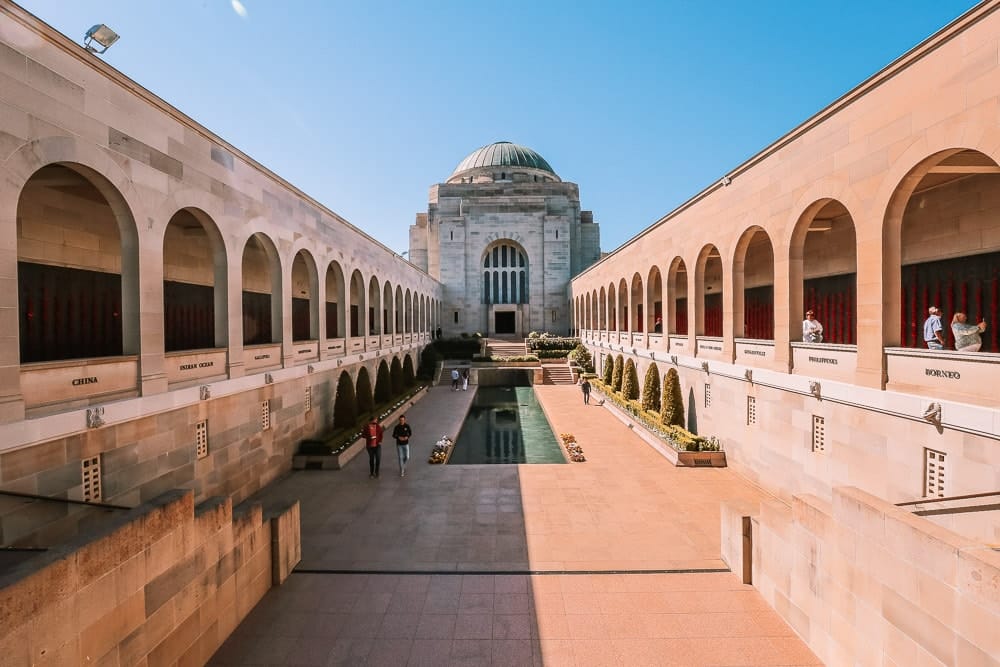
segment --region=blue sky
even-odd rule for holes
[[[602,229],[602,248],[610,251],[977,3],[968,0],[708,2],[430,2],[408,3],[283,0],[242,0],[243,17],[231,0],[22,0],[23,7],[76,40],[94,23],[106,23],[122,37],[102,58],[397,252],[408,248],[408,228],[418,211],[426,210],[428,186],[444,180],[463,157],[479,146],[499,140],[515,141],[539,151],[563,179],[579,183],[583,208],[592,210]]]

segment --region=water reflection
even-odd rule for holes
[[[562,451],[536,398],[532,387],[479,387],[475,398],[457,439],[448,463],[457,464],[565,463]]]

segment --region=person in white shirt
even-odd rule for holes
[[[805,319],[802,325],[802,338],[803,342],[814,343],[821,343],[823,340],[823,326],[815,317],[814,311],[810,310],[805,313]]]

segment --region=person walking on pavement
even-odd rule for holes
[[[370,471],[370,478],[378,478],[379,474],[381,458],[381,443],[383,438],[384,430],[377,420],[376,416],[373,415],[364,430],[364,434],[366,442],[366,448],[369,457]]]
[[[404,477],[405,473],[406,463],[408,462],[410,449],[409,442],[412,435],[412,430],[410,426],[406,421],[405,415],[400,415],[398,424],[394,428],[392,435],[396,442],[400,473],[400,477]]]
[[[591,393],[591,386],[589,382],[586,378],[582,378],[580,385],[583,396],[583,401],[585,405],[589,405],[590,391]]]
[[[462,372],[462,390],[467,392],[469,382],[470,374],[470,370],[466,367]]]
[[[452,385],[452,391],[457,391],[459,388],[459,382],[460,376],[459,372],[457,368],[453,368],[451,373]]]

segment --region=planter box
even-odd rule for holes
[[[323,455],[306,455],[298,454],[294,455],[292,469],[297,470],[337,470],[341,469],[356,456],[365,449],[364,437],[361,437],[337,454]],[[426,395],[429,387],[424,387],[401,406],[388,415],[383,421],[391,424],[398,419],[399,415],[404,413],[415,403]]]
[[[594,389],[593,394],[601,397],[604,401],[603,406],[617,418],[624,423],[639,437],[674,465],[678,467],[727,467],[725,451],[679,451],[655,434],[649,431],[641,421],[612,402],[600,390]]]

